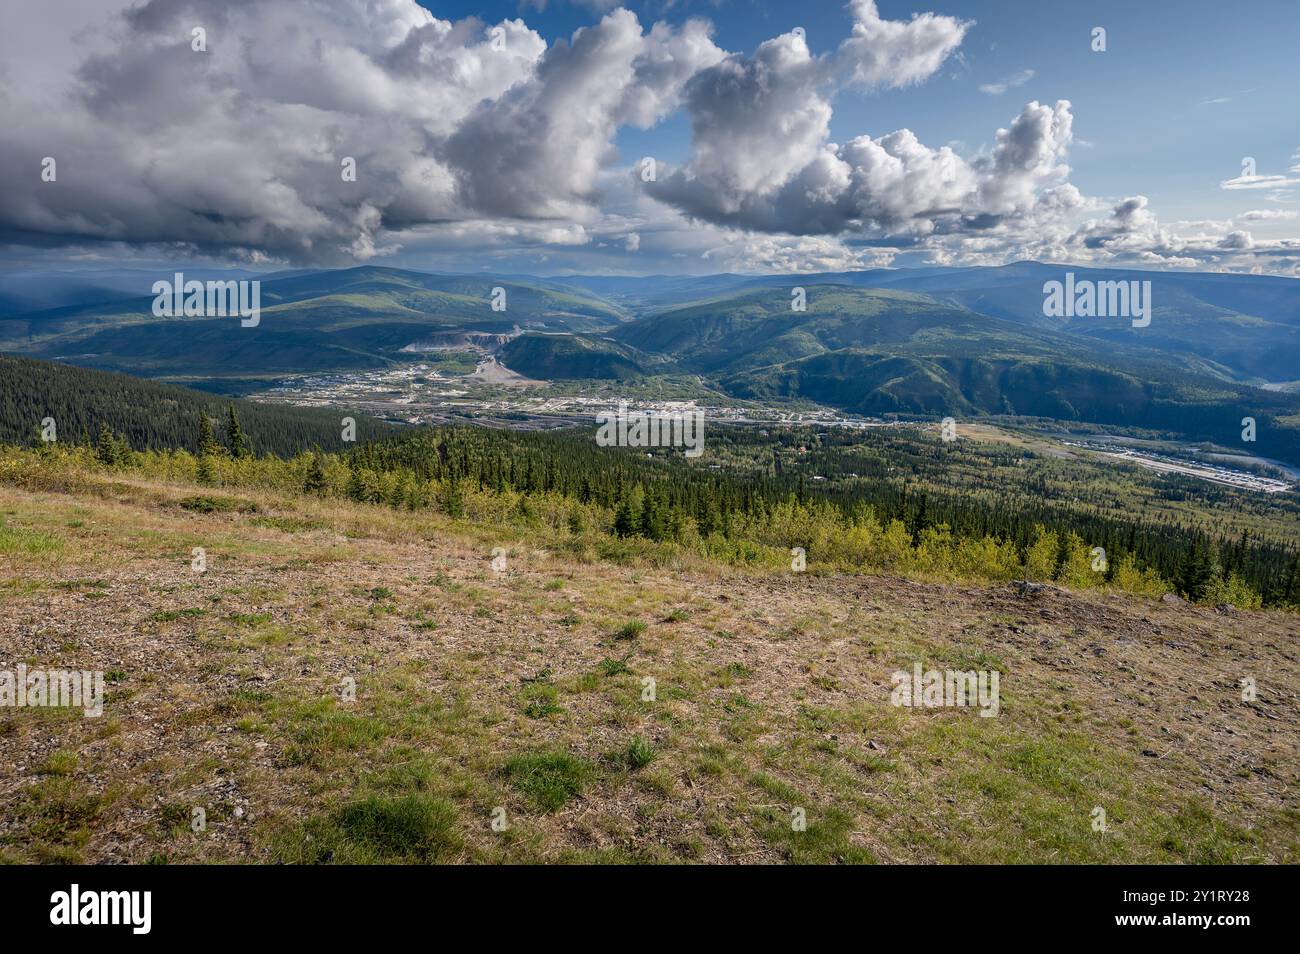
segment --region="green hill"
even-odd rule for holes
[[[343,450],[341,417],[348,412],[356,419],[358,440],[365,440],[398,432],[396,427],[359,414],[338,410],[312,409],[225,399],[206,393],[122,375],[0,354],[0,443],[30,443],[37,440],[43,418],[54,418],[58,440],[67,444],[94,439],[102,424],[124,437],[136,450],[178,447],[197,449],[197,422],[200,411],[217,420],[219,439],[229,406],[233,403],[243,434],[254,452],[290,455],[315,447]]]
[[[260,324],[249,328],[230,318],[156,318],[152,313],[152,295],[104,304],[65,307],[0,319],[0,349],[40,358],[148,376],[185,375],[220,376],[237,369],[243,375],[377,368],[393,361],[402,347],[431,330],[457,328],[505,334],[518,327],[551,330],[592,331],[613,327],[627,316],[619,309],[586,292],[543,281],[527,282],[476,276],[444,276],[369,266],[351,269],[306,273],[262,280]],[[493,289],[504,289],[504,311],[492,310]]]
[[[859,414],[891,413],[940,416],[1021,415],[1172,431],[1231,446],[1239,445],[1243,417],[1257,420],[1256,454],[1300,463],[1300,403],[1293,394],[1264,390],[1226,380],[1212,364],[1196,356],[1165,353],[1127,341],[1112,341],[980,314],[961,305],[917,293],[834,285],[807,285],[805,312],[792,311],[790,288],[763,286],[669,310],[619,327],[611,335],[629,345],[673,359],[687,369],[714,377],[723,389],[737,397],[759,400],[803,398]]]
[[[605,339],[587,335],[530,333],[514,338],[502,348],[499,356],[503,364],[524,376],[537,379],[584,379],[621,380],[644,376],[652,360],[630,348]]]

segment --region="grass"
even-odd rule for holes
[[[567,752],[553,750],[524,753],[513,757],[504,765],[504,774],[511,783],[528,801],[536,811],[553,812],[564,806],[569,800],[580,795],[594,776],[596,770],[590,763]]]
[[[0,517],[0,554],[11,554],[29,557],[53,556],[61,553],[64,545],[62,540],[50,533],[11,526],[4,519]]]
[[[803,865],[836,863],[863,864],[872,863],[876,860],[869,850],[851,843],[850,836],[853,827],[851,816],[840,808],[808,809],[797,806],[786,813],[770,812],[765,829],[766,839],[772,844],[780,848],[790,863]]]
[[[631,740],[619,755],[619,760],[631,770],[637,770],[645,767],[655,760],[657,754],[653,746],[639,735]]]
[[[66,749],[60,749],[50,754],[42,764],[40,770],[44,774],[48,775],[65,776],[72,775],[77,768],[78,760],[76,753]]]
[[[326,815],[310,819],[279,840],[275,850],[279,860],[288,863],[317,864],[417,864],[444,863],[454,860],[462,846],[458,813],[450,802],[426,793],[417,792],[396,796],[373,794],[352,800]]]
[[[617,630],[614,635],[614,639],[625,640],[632,640],[644,634],[647,628],[644,622],[638,620],[634,620],[626,623]]]
[[[288,533],[302,533],[327,528],[325,521],[287,516],[258,516],[249,521],[256,526],[272,528]]]
[[[246,499],[203,494],[185,497],[178,501],[177,505],[183,509],[198,513],[208,514],[215,513],[258,513],[258,505],[254,502]]]
[[[607,677],[611,677],[623,674],[630,674],[631,670],[628,665],[626,659],[613,659],[608,657],[602,660],[599,667],[602,674]]]
[[[13,819],[21,825],[25,835],[16,845],[29,860],[41,863],[75,864],[84,861],[83,851],[91,836],[93,829],[113,794],[98,795],[88,791],[73,778],[62,774],[46,777],[27,787],[9,809]]]
[[[525,703],[523,711],[525,715],[532,719],[541,719],[560,713],[564,710],[558,704],[558,688],[553,685],[542,683],[535,683],[525,688]]]
[[[171,622],[183,619],[201,618],[209,612],[203,607],[193,607],[177,610],[162,610],[154,612],[149,618],[157,622]]]
[[[0,859],[24,861],[234,861],[331,863],[784,861],[802,863],[1232,863],[1300,861],[1300,818],[1288,807],[1296,760],[1280,741],[1296,730],[1294,714],[1272,701],[1298,683],[1296,663],[1284,652],[1294,621],[1279,614],[1240,612],[1206,621],[1201,610],[1112,595],[1049,595],[1031,603],[1001,589],[889,578],[834,577],[651,562],[632,554],[627,565],[576,558],[546,534],[509,525],[522,556],[509,574],[491,575],[483,560],[502,524],[391,512],[384,507],[244,491],[260,513],[296,512],[349,538],[347,548],[299,536],[289,560],[282,528],[231,506],[205,511],[176,507],[192,487],[137,481],[104,494],[31,493],[0,482],[0,511],[8,537],[63,539],[57,574],[19,549],[0,554],[0,636],[32,667],[93,660],[113,686],[100,721],[50,709],[0,709],[0,800],[6,805]],[[888,705],[889,673],[918,659],[940,668],[1001,670],[1001,715],[983,720],[972,710],[903,710]],[[1256,651],[1270,719],[1239,701],[1239,647]],[[117,833],[139,803],[159,806],[127,843]],[[208,805],[208,833],[195,837],[187,824],[190,805]],[[206,577],[188,570],[191,545],[215,555]],[[508,807],[508,830],[489,827],[494,806]],[[356,678],[355,701],[340,698],[342,677]],[[1089,825],[1096,806],[1107,812],[1106,834]],[[642,678],[657,681],[656,699],[642,698]],[[207,795],[217,779],[239,798]]]

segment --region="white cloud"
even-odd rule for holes
[[[542,259],[560,249],[569,263],[682,261],[693,267],[750,271],[855,268],[908,256],[973,263],[1024,257],[1222,268],[1258,265],[1287,274],[1300,258],[1296,241],[1257,238],[1238,226],[1295,220],[1293,211],[1251,210],[1229,222],[1160,224],[1142,196],[1104,201],[1084,196],[1069,180],[1074,117],[1069,102],[1027,103],[981,148],[926,144],[907,127],[830,141],[835,97],[906,87],[925,81],[958,56],[971,22],[931,12],[887,21],[872,0],[852,0],[852,33],[817,56],[795,31],[767,40],[747,55],[722,50],[705,20],[646,25],[608,0],[589,0],[600,20],[550,45],[522,19],[443,21],[412,0],[282,0],[274,4],[194,0],[149,0],[127,9],[123,0],[63,0],[58,4],[19,4],[0,42],[0,173],[9,186],[0,209],[0,235],[10,248],[64,247],[69,255],[197,255],[249,262],[343,263],[360,260]],[[643,184],[613,147],[620,127],[651,128],[683,108],[692,124],[690,152],[677,167],[661,164],[657,181]],[[1289,175],[1243,176],[1222,182],[1223,189],[1255,189],[1269,202],[1291,203],[1299,152]],[[983,88],[995,96],[1028,82],[1034,72],[1027,69]],[[208,29],[208,52],[191,51],[189,29],[200,22]],[[58,161],[57,182],[39,181],[45,155]],[[339,176],[343,157],[356,159],[356,182]]]
[[[1034,78],[1037,72],[1031,69],[1026,69],[993,83],[980,85],[979,90],[986,94],[996,96],[1001,95],[1011,89],[1021,87]]]
[[[742,65],[727,61],[736,70],[716,88],[711,85],[695,86],[687,105],[696,121],[695,153],[687,164],[643,186],[649,194],[701,220],[753,230],[799,234],[823,234],[867,230],[925,235],[943,226],[987,228],[1001,217],[1027,214],[1041,201],[1057,207],[1076,205],[1069,191],[1047,191],[1064,183],[1069,170],[1063,161],[1070,143],[1072,119],[1068,101],[1049,106],[1030,102],[1007,129],[998,130],[992,155],[969,163],[948,146],[930,148],[906,128],[877,138],[862,135],[841,146],[827,141],[828,110],[816,108],[825,102],[796,80],[784,87],[782,81],[790,73],[769,75],[761,57]],[[789,107],[787,98],[804,105],[803,111]]]
[[[238,255],[251,249],[286,262],[372,257],[393,246],[392,236],[428,223],[504,218],[563,220],[558,235],[599,213],[593,182],[614,157],[611,140],[621,122],[650,127],[672,110],[691,75],[723,58],[703,20],[644,32],[633,13],[621,9],[551,48],[521,20],[451,22],[438,19],[411,0],[287,0],[274,4],[228,4],[214,0],[152,0],[123,12],[108,36],[88,45],[90,55],[64,73],[63,110],[47,109],[38,90],[15,84],[0,101],[0,123],[25,132],[0,142],[0,170],[13,182],[30,182],[18,200],[0,205],[0,230],[37,241],[119,240]],[[206,23],[207,52],[191,50],[190,28]],[[56,182],[39,181],[44,155],[59,163]],[[356,181],[341,177],[343,158],[356,160]],[[33,18],[58,16],[36,6],[23,11]]]
[[[700,256],[712,271],[751,273],[776,273],[842,271],[889,266],[896,255],[892,249],[854,250],[839,242],[821,237],[801,237],[795,238],[757,235],[732,232],[724,235],[722,243],[705,250]]]
[[[1236,216],[1237,221],[1252,222],[1286,220],[1295,220],[1300,213],[1294,210],[1251,210]]]
[[[875,0],[852,0],[849,6],[854,19],[852,35],[842,43],[837,55],[837,67],[846,72],[851,82],[867,88],[884,87],[898,88],[921,82],[934,74],[948,56],[958,48],[973,22],[931,13],[914,14],[910,21],[889,21],[880,16]]]
[[[1276,189],[1280,187],[1289,187],[1300,184],[1300,178],[1292,178],[1282,175],[1243,175],[1219,182],[1220,188],[1226,190],[1247,190]]]

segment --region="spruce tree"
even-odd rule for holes
[[[662,541],[667,533],[667,522],[663,502],[658,492],[652,491],[645,495],[640,514],[640,532],[648,538],[657,541]]]
[[[322,496],[328,484],[324,469],[324,463],[323,456],[318,450],[313,453],[303,485],[303,492]]]
[[[352,461],[346,493],[348,498],[356,502],[364,502],[367,498],[366,486],[359,467],[356,463]]]
[[[216,478],[212,463],[212,458],[210,454],[200,454],[197,460],[196,479],[197,483],[204,486],[213,486],[216,482]]]
[[[1300,552],[1298,552],[1292,561],[1287,581],[1282,596],[1282,603],[1287,604],[1293,604],[1300,603]]]
[[[458,480],[450,479],[445,484],[442,500],[442,510],[448,517],[459,518],[464,515],[464,499],[462,489]]]
[[[624,537],[637,535],[642,529],[642,512],[645,496],[643,488],[638,484],[632,486],[620,501],[615,517],[614,530],[616,535]]]
[[[1201,599],[1218,574],[1217,562],[1212,556],[1209,543],[1198,537],[1185,555],[1178,573],[1177,583],[1184,596],[1194,602]]]
[[[228,406],[227,435],[230,442],[230,450],[233,457],[237,459],[249,456],[250,452],[242,431],[233,402]]]
[[[214,433],[211,420],[204,411],[199,411],[199,427],[198,452],[200,456],[216,454],[219,448]]]
[[[112,432],[106,424],[101,424],[96,445],[96,457],[99,462],[111,467],[117,463],[117,449]]]

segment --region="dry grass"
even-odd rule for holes
[[[102,719],[64,710],[0,709],[0,859],[19,861],[470,861],[1293,862],[1297,860],[1297,620],[1279,613],[1229,613],[1108,594],[951,585],[886,578],[748,573],[694,563],[668,568],[576,562],[548,551],[545,537],[341,502],[119,480],[60,494],[0,487],[0,664],[104,670],[110,683]],[[972,710],[899,708],[889,705],[890,673],[917,660],[938,669],[999,669],[1001,715],[979,719]],[[1239,680],[1254,677],[1259,698],[1243,704]],[[191,570],[191,548],[207,550],[208,572]],[[492,571],[491,549],[508,548],[506,572]],[[214,507],[181,504],[203,495],[237,501]],[[1094,808],[1105,808],[1109,831],[1092,830]],[[195,807],[206,812],[206,830],[190,830]],[[804,809],[806,830],[791,828],[796,809]]]

